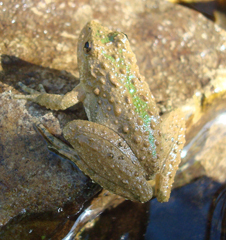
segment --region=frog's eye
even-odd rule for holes
[[[92,48],[91,43],[90,43],[87,41],[84,46],[84,49],[85,53],[89,53],[90,52]]]

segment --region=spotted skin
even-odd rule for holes
[[[148,181],[156,178],[156,192],[158,200],[162,202],[168,201],[172,185],[180,159],[180,152],[184,144],[184,134],[185,128],[182,114],[177,110],[165,115],[163,121],[160,117],[154,98],[144,78],[139,72],[135,56],[131,49],[127,36],[123,33],[109,30],[95,21],[91,21],[82,29],[78,43],[78,62],[80,78],[80,84],[70,92],[64,95],[33,92],[29,95],[18,95],[17,98],[25,98],[54,110],[65,109],[81,101],[84,105],[89,121],[75,120],[67,124],[63,131],[65,139],[69,141],[80,158],[76,163],[85,174],[105,188],[130,200],[145,202],[153,197],[153,190]],[[22,86],[24,90],[28,91]]]

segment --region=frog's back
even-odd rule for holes
[[[151,93],[148,85],[140,74],[136,62],[136,57],[132,51],[126,35],[119,32],[112,32],[108,29],[103,27],[96,22],[92,21],[86,25],[81,34],[78,49],[78,59],[80,67],[80,74],[81,82],[87,93],[84,104],[89,120],[106,126],[112,129],[120,135],[128,144],[144,168],[148,179],[151,179],[155,173],[159,171],[159,167],[157,159],[160,151],[160,134],[159,123],[160,119],[153,95]]]

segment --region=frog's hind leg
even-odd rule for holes
[[[33,89],[28,87],[20,82],[17,84],[26,92],[30,94],[28,95],[14,95],[13,98],[20,99],[27,99],[27,100],[35,102],[42,106],[44,106],[49,109],[54,110],[64,110],[76,104],[81,101],[85,98],[85,93],[83,89],[80,84],[76,86],[73,90],[69,92],[64,95],[54,94],[50,94],[46,93],[43,87],[39,85],[40,91],[37,91]]]
[[[120,195],[134,201],[147,202],[152,196],[152,188],[146,180],[144,176],[146,174],[142,170],[138,160],[126,143],[117,133],[105,126],[95,123],[82,120],[74,120],[66,125],[63,131],[65,139],[67,139],[74,148],[72,148],[58,139],[48,132],[48,131],[41,123],[37,122],[36,126],[41,133],[49,143],[49,149],[67,158],[72,161],[87,175],[93,180],[105,188],[112,192]]]
[[[181,161],[181,157],[180,155],[184,145],[185,141],[185,123],[183,115],[179,109],[177,109],[163,116],[163,121],[161,126],[162,136],[162,145],[163,151],[161,157],[163,159],[162,166],[160,173],[157,174],[156,179],[155,193],[159,202],[167,202],[170,196],[172,184],[173,184],[175,175],[179,165]]]
[[[70,122],[64,127],[63,132],[64,137],[73,147],[82,160],[80,161],[75,161],[76,165],[87,175],[94,181],[96,182],[104,188],[112,192],[134,201],[147,202],[152,196],[152,188],[146,180],[144,170],[143,170],[139,161],[130,148],[125,140],[118,135],[118,133],[108,127],[97,123],[80,120],[75,120]]]

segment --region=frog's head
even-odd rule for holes
[[[95,21],[90,21],[92,22],[87,23],[81,32],[79,39],[78,46],[78,63],[80,75],[80,81],[84,83],[87,88],[94,86],[96,82],[103,78],[107,80],[108,76],[120,79],[125,78],[128,73],[131,69],[136,69],[136,58],[132,51],[126,34],[116,31],[112,31],[108,28],[104,27],[99,23]],[[90,89],[85,89],[88,91]]]

